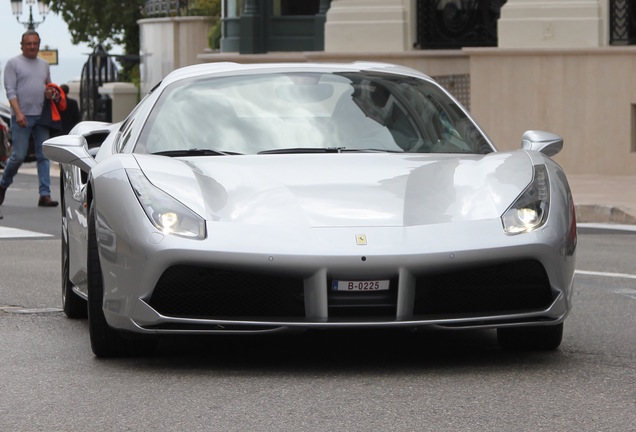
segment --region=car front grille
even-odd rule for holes
[[[148,304],[160,314],[174,317],[203,318],[276,317],[305,317],[303,279],[297,279],[193,266],[179,265],[169,268],[163,273]]]
[[[533,260],[523,260],[476,268],[469,268],[424,275],[417,278],[413,315],[417,316],[430,316],[472,314],[494,314],[545,309],[550,306],[554,299],[548,277],[540,262]]]
[[[148,304],[160,314],[170,317],[237,320],[278,320],[301,321],[305,319],[305,304],[303,279],[185,265],[176,265],[166,270],[157,284]],[[554,297],[548,277],[541,263],[534,260],[517,261],[473,268],[451,269],[440,273],[418,275],[416,279],[412,320],[431,320],[467,316],[501,315],[544,310],[552,304]],[[341,322],[351,322],[382,319],[391,320],[396,318],[398,298],[398,279],[392,279],[389,291],[361,293],[337,293],[327,289],[332,281],[325,280],[328,305],[328,317]]]

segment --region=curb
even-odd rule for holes
[[[628,213],[619,207],[613,206],[591,205],[576,205],[575,207],[577,223],[606,223],[623,224],[636,225],[636,216]]]

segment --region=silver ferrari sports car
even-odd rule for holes
[[[172,72],[141,101],[123,123],[82,122],[69,135],[52,138],[44,144],[45,155],[61,164],[63,309],[70,318],[88,316],[91,345],[97,357],[151,352],[161,334],[266,333],[287,331],[440,327],[496,329],[499,343],[503,348],[553,350],[562,342],[563,323],[571,306],[577,235],[573,201],[563,169],[550,158],[562,149],[563,138],[545,131],[527,131],[522,137],[519,151],[499,152],[461,104],[428,76],[409,68],[377,63],[327,64],[256,64],[215,63],[187,67]]]

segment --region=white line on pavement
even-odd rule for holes
[[[17,314],[30,314],[49,313],[53,313],[62,312],[62,308],[55,308],[51,307],[45,308],[26,308],[19,306],[0,306],[0,312],[10,313]]]
[[[13,228],[0,226],[0,239],[22,238],[43,237],[53,237],[52,235],[33,231],[24,230]]]
[[[575,274],[587,275],[596,276],[606,277],[619,278],[632,279],[636,279],[636,275],[620,273],[602,272],[591,271],[579,270],[575,270]]]
[[[636,225],[622,224],[595,223],[578,223],[577,226],[578,228],[589,229],[595,229],[621,231],[627,231],[636,232]]]
[[[603,272],[589,271],[579,270],[575,270],[575,274],[615,278],[628,279],[636,279],[636,275],[620,273]],[[623,295],[632,299],[636,300],[636,289],[626,288],[615,288],[610,290],[616,294]]]

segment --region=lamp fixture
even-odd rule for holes
[[[11,2],[12,12],[17,19],[18,23],[22,24],[29,30],[35,30],[44,20],[49,11],[49,4],[41,0],[10,0]],[[23,3],[29,7],[29,17],[28,21],[19,21],[23,11]],[[43,20],[40,21],[34,21],[33,16],[33,7],[37,2],[38,11]]]

